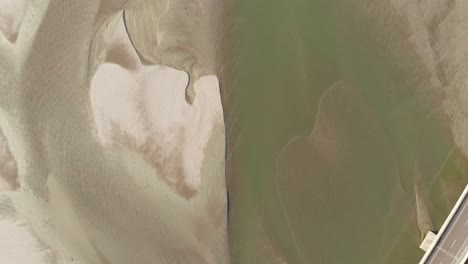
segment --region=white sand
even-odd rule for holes
[[[122,7],[129,6],[139,1],[86,1],[32,0],[17,12],[7,12],[10,18],[0,12],[2,26],[0,30],[7,38],[0,38],[0,75],[7,78],[0,78],[0,125],[17,166],[21,188],[14,192],[3,192],[6,201],[10,201],[16,210],[15,216],[27,230],[33,230],[37,237],[13,226],[12,221],[0,223],[0,236],[8,235],[12,237],[12,245],[30,263],[228,263],[226,232],[226,198],[224,176],[224,130],[217,77],[199,75],[194,85],[197,95],[189,105],[185,100],[185,90],[188,80],[188,73],[161,65],[143,66],[126,36],[120,15]],[[0,255],[13,259],[13,254],[0,251]],[[46,248],[47,258],[39,257]],[[201,62],[206,57],[197,55]],[[14,32],[18,32],[17,38],[13,40]]]
[[[210,138],[213,124],[222,122],[222,110],[217,78],[213,76],[203,77],[194,84],[198,95],[191,106],[185,100],[185,90],[188,83],[187,73],[163,66],[143,66],[128,40],[122,20],[117,25],[117,33],[115,39],[119,52],[113,50],[110,55],[118,54],[127,60],[121,64],[105,63],[99,67],[92,81],[91,88],[91,101],[99,139],[103,145],[124,144],[128,147],[142,154],[147,161],[159,172],[162,179],[173,187],[183,196],[189,198],[195,194],[201,182],[201,173],[204,157],[204,150]],[[112,62],[116,58],[107,56]]]

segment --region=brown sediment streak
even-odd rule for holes
[[[156,136],[151,138],[142,146],[141,150],[146,161],[159,172],[163,181],[175,189],[177,193],[178,193],[187,199],[192,198],[197,192],[197,190],[187,185],[184,180],[185,180],[184,176],[187,174],[183,167],[183,161],[181,156],[182,150],[180,147],[188,143],[185,139],[184,134],[184,129],[180,129],[172,132],[177,134],[178,147],[174,149],[167,155],[162,154],[161,152],[163,148],[158,143],[158,137],[165,136],[156,134]]]

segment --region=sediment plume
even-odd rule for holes
[[[87,1],[31,0],[24,3],[24,8],[18,7],[17,17],[6,16],[3,8],[4,2],[0,3],[0,90],[0,125],[17,168],[19,182],[12,181],[16,191],[2,191],[0,205],[10,201],[15,211],[15,221],[26,228],[52,257],[36,263],[214,263],[228,263],[226,224],[226,193],[224,179],[224,129],[219,91],[219,82],[213,71],[201,71],[193,81],[193,87],[197,94],[188,105],[185,99],[185,89],[189,79],[180,59],[168,64],[164,59],[153,65],[144,65],[138,56],[125,28],[123,13],[126,8],[136,8],[145,1]],[[207,52],[212,46],[201,49],[201,45],[215,45],[209,42],[198,42],[198,49],[189,54],[204,62],[202,68],[216,68],[200,51]],[[185,18],[178,18],[179,12],[163,16],[171,23],[157,26],[166,33],[173,30],[172,25],[180,19],[182,27],[190,25]],[[200,39],[211,38],[210,29],[204,27],[198,36]],[[1,155],[0,167],[5,162],[5,150]],[[147,19],[146,28],[157,27]],[[210,10],[213,6],[209,3],[203,9]],[[0,140],[1,152],[6,145]],[[9,222],[1,225],[8,229]]]

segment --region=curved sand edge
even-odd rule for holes
[[[94,122],[93,107],[90,101],[88,67],[99,67],[100,63],[89,62],[87,55],[91,54],[100,60],[103,53],[98,50],[109,45],[95,37],[100,24],[105,26],[113,13],[118,14],[119,3],[109,4],[105,1],[87,4],[52,1],[39,4],[37,0],[29,3],[15,46],[14,66],[18,69],[14,77],[1,84],[0,91],[10,99],[8,104],[2,104],[1,124],[18,165],[22,188],[21,192],[9,196],[21,217],[25,219],[44,244],[51,248],[58,263],[152,263],[163,260],[175,263],[227,263],[226,226],[226,199],[224,179],[224,127],[220,110],[219,88],[215,76],[199,79],[199,92],[186,117],[178,125],[194,131],[186,134],[186,146],[181,149],[175,144],[175,156],[185,156],[187,170],[194,169],[190,162],[194,152],[202,150],[204,157],[200,166],[199,194],[188,200],[181,196],[162,180],[138,151],[125,146],[118,137],[112,147],[99,143]],[[181,82],[187,78],[177,74],[172,77],[163,73],[155,84]],[[163,128],[157,138],[170,136]],[[205,120],[209,105],[214,115]],[[145,132],[151,136],[160,123]],[[16,70],[9,68],[1,70],[10,73]],[[171,70],[153,68],[154,72]],[[112,100],[111,92],[106,100]],[[149,78],[150,85],[155,81]]]

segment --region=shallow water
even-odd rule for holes
[[[227,169],[230,204],[229,226],[232,263],[417,263],[424,253],[418,247],[426,231],[439,229],[468,180],[468,164],[465,155],[454,142],[452,120],[443,107],[446,97],[443,88],[447,81],[438,71],[441,66],[428,63],[427,54],[421,52],[417,43],[431,42],[423,37],[415,40],[415,24],[422,23],[420,17],[409,12],[402,15],[398,6],[384,0],[374,4],[368,1],[292,0],[254,1],[236,0],[227,13],[227,65],[221,82],[227,132]]]

